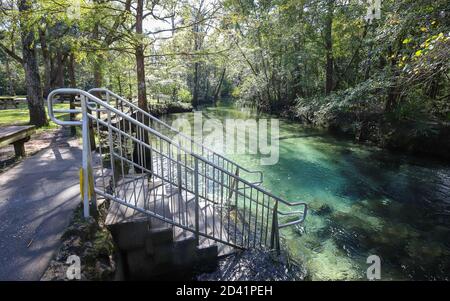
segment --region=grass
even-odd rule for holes
[[[24,95],[17,95],[13,96],[3,95],[4,96],[0,96],[0,100],[3,99],[18,98],[25,98],[28,96]]]
[[[0,110],[0,126],[21,125],[25,125],[29,123],[29,113],[28,108],[26,103],[20,103],[17,108],[2,110]],[[38,132],[47,130],[48,129],[52,129],[60,127],[51,121],[50,120],[48,125],[38,129]],[[69,103],[59,103],[54,105],[54,109],[69,109]],[[68,114],[60,113],[55,114],[56,117],[64,120],[68,118]],[[44,108],[48,114],[47,107]]]

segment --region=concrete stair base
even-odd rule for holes
[[[112,234],[115,244],[120,252],[123,265],[123,279],[174,279],[175,275],[180,280],[191,279],[194,272],[207,272],[214,271],[217,266],[217,260],[219,256],[225,255],[234,249],[229,246],[200,236],[198,246],[193,232],[185,230],[172,224],[146,214],[119,203],[112,201],[106,219],[105,223]],[[187,205],[181,195],[174,188],[167,185],[162,185],[160,181],[151,181],[146,177],[128,175],[126,179],[117,183],[117,194],[133,206],[140,208],[145,208],[155,214],[180,224],[187,224],[193,228],[192,222],[195,218],[193,204]],[[213,213],[203,208],[200,215],[201,220],[205,219],[208,214],[208,222],[211,223]],[[226,234],[219,225],[215,225],[216,235],[221,230],[224,238]],[[205,233],[205,224],[199,230]],[[189,223],[184,220],[187,216]],[[208,231],[209,236],[214,233]]]
[[[173,228],[169,227],[160,228],[152,228],[151,222],[145,221],[132,221],[125,223],[108,225],[113,237],[115,243],[122,256],[118,263],[122,265],[119,269],[124,271],[122,277],[126,280],[189,280],[196,272],[211,272],[215,270],[217,266],[218,251],[217,246],[206,247],[198,247],[194,238],[185,238],[174,240]]]

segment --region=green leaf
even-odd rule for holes
[[[412,39],[411,38],[407,38],[403,40],[403,44],[407,44],[411,42]]]

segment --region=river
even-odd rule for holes
[[[243,154],[230,155],[232,159],[249,168],[264,171],[264,188],[291,202],[302,200],[308,203],[310,210],[304,226],[282,229],[283,243],[293,257],[305,265],[311,280],[347,280],[366,279],[367,258],[370,254],[381,257],[381,280],[388,280],[438,280],[450,279],[450,164],[393,153],[374,147],[359,145],[347,140],[334,137],[323,131],[308,128],[294,122],[279,119],[279,161],[273,165],[260,165],[259,155]],[[204,121],[208,118],[215,118],[223,122],[226,118],[239,119],[255,118],[256,114],[251,110],[229,104],[216,107],[207,107],[202,110]],[[166,117],[169,122],[177,118],[184,118],[192,122],[194,113],[180,113]]]

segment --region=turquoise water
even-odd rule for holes
[[[279,143],[279,162],[274,165],[260,165],[259,156],[248,154],[231,155],[232,159],[250,168],[264,171],[264,188],[292,202],[302,200],[308,203],[310,210],[303,227],[292,227],[282,231],[285,245],[293,257],[305,264],[311,280],[343,280],[366,279],[367,257],[374,254],[381,258],[381,279],[386,280],[415,279],[450,279],[450,165],[425,159],[420,159],[391,153],[377,148],[358,145],[349,141],[335,138],[321,131],[306,128],[296,123],[280,120]],[[216,118],[222,121],[228,118],[252,119],[256,116],[252,111],[227,105],[202,109],[203,118]],[[175,118],[185,118],[192,121],[193,113],[170,115],[169,121]]]

